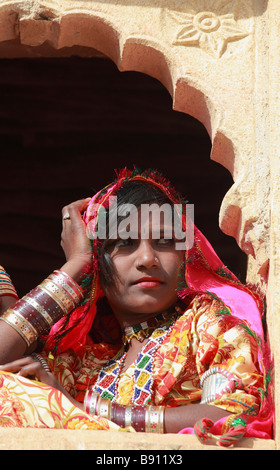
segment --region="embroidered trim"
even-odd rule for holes
[[[174,315],[172,315],[169,321],[155,329],[144,346],[136,359],[134,373],[134,382],[133,403],[137,405],[145,405],[151,401],[153,381],[153,368],[154,354],[168,334],[172,327],[175,321]],[[113,401],[117,401],[117,392],[119,379],[126,356],[126,353],[123,347],[116,356],[108,362],[106,366],[100,371],[95,385],[92,390],[99,392],[102,398],[108,398]]]
[[[181,310],[176,306],[176,312],[170,315],[170,313],[166,313],[160,314],[147,321],[124,328],[124,333],[122,339],[124,346],[131,342],[132,338],[136,338],[139,342],[143,342],[147,337],[149,337],[156,328],[162,326],[167,322],[169,323],[172,319],[176,318],[179,313],[182,314]]]

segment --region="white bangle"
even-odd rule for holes
[[[202,393],[201,400],[200,404],[206,404],[213,403],[216,399],[220,398],[224,394],[229,393],[233,393],[236,389],[239,382],[238,378],[225,369],[217,367],[213,367],[204,373],[201,378],[200,384],[202,389]]]

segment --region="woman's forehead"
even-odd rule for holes
[[[130,233],[136,236],[141,236],[154,233],[158,235],[163,232],[172,232],[174,228],[174,223],[178,223],[179,220],[174,213],[172,204],[156,205],[158,204],[142,204],[138,207],[123,207],[118,210],[118,215],[115,213],[114,219],[110,220],[113,224],[115,221],[115,226],[118,231],[118,236],[121,236],[121,232],[125,232],[129,229]]]

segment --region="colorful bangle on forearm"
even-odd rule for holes
[[[82,301],[83,297],[82,291],[76,282],[63,272],[58,270],[53,273],[37,287],[6,311],[0,318],[0,320],[4,321],[17,330],[20,335],[24,338],[28,346],[43,334],[47,333],[54,324],[64,316],[70,313]]]
[[[128,405],[120,405],[108,399],[100,397],[99,393],[92,391],[88,391],[85,396],[84,405],[85,411],[90,414],[103,417],[113,422],[122,428],[133,427],[137,432],[158,433],[164,433],[164,406],[156,406],[150,405],[146,406]]]
[[[63,271],[55,270],[54,273],[49,276],[49,279],[53,280],[54,283],[61,288],[65,289],[64,290],[71,299],[76,304],[80,303],[83,298],[83,292],[79,285],[65,273]]]
[[[10,308],[0,317],[0,319],[14,328],[17,332],[25,341],[28,347],[35,342],[38,336],[36,331],[29,322],[24,319],[19,313]]]
[[[18,296],[15,288],[11,280],[10,276],[0,264],[0,297],[3,296],[11,296],[17,299],[18,299]]]

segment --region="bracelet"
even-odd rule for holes
[[[131,426],[138,432],[145,432],[146,430],[145,420],[146,416],[146,407],[142,406],[133,406],[133,411],[131,421]]]
[[[97,406],[98,400],[100,396],[98,392],[95,392],[88,390],[85,395],[84,404],[84,408],[85,410],[88,414],[97,415]]]
[[[15,312],[20,315],[35,329],[35,333],[41,334],[46,328],[47,323],[41,315],[38,315],[37,310],[23,299],[20,299],[16,304],[16,305],[11,307],[14,311]]]
[[[205,404],[212,403],[217,399],[218,399],[224,394],[229,393],[233,393],[237,387],[242,388],[241,380],[227,370],[222,368],[217,367],[213,367],[207,371],[203,374],[200,381],[200,385],[202,389],[201,404]]]
[[[39,312],[42,317],[49,328],[50,329],[51,328],[53,324],[53,320],[52,318],[42,305],[40,305],[36,299],[30,296],[24,296],[22,300],[23,300],[29,304],[38,312]]]
[[[70,314],[72,310],[76,308],[83,298],[83,292],[76,282],[65,273],[61,271],[57,270],[30,292],[4,313],[0,318],[0,320],[4,321],[14,328],[25,340],[28,347],[41,335],[47,333],[54,324],[64,316]]]
[[[74,308],[75,308],[75,304],[73,303],[72,302],[70,298],[65,295],[63,291],[58,289],[53,282],[51,282],[47,279],[46,278],[39,286],[39,288],[45,292],[48,296],[52,297],[54,301],[58,304],[63,311],[65,315]]]
[[[125,416],[126,409],[126,405],[120,405],[114,402],[113,402],[111,406],[111,420],[122,428],[124,428],[126,427]]]
[[[128,405],[125,407],[124,418],[124,427],[130,427],[132,424],[132,415],[133,409],[132,405]]]
[[[65,281],[66,274],[61,271],[55,270],[54,273],[49,276],[49,280],[50,279],[57,285],[63,288],[66,292],[71,298],[75,304],[79,303],[83,298],[83,294],[79,288],[78,290],[78,284],[76,288],[73,284],[72,285],[67,277],[68,282]]]
[[[13,327],[20,335],[25,341],[28,347],[37,340],[37,336],[36,332],[30,323],[14,310],[10,307],[0,318],[1,321],[3,321]]]
[[[57,276],[57,278],[58,282],[62,282],[62,278],[65,284],[64,289],[65,287],[67,291],[67,285],[69,290],[73,291],[77,297],[79,302],[83,299],[84,295],[83,291],[81,288],[68,274],[61,270],[55,270],[53,274]]]
[[[32,358],[41,363],[41,364],[45,371],[50,372],[51,372],[51,371],[47,363],[43,358],[43,357],[36,353],[32,353],[31,356]]]
[[[64,316],[64,311],[59,304],[54,301],[53,297],[49,296],[45,291],[41,289],[40,285],[34,289],[26,296],[28,299],[32,299],[36,301],[44,310],[50,318],[50,322],[47,323],[51,326],[54,324]],[[41,313],[37,308],[36,310]]]
[[[164,433],[164,406],[155,406],[151,405],[147,406],[127,405],[120,405],[114,402],[109,399],[100,397],[100,394],[91,390],[86,392],[84,403],[84,408],[87,413],[105,418],[113,422],[122,428],[133,427],[136,432],[159,433]]]
[[[105,399],[100,397],[98,402],[98,406],[97,415],[99,416],[107,419],[110,420],[111,414],[111,400],[109,399]]]
[[[18,296],[15,288],[11,280],[10,276],[0,264],[0,297],[3,296],[11,296],[17,299],[18,299]]]
[[[151,405],[146,407],[146,416],[145,420],[146,424],[145,432],[152,433],[154,432],[159,433],[163,433],[164,431],[164,407],[162,406],[153,406]]]

